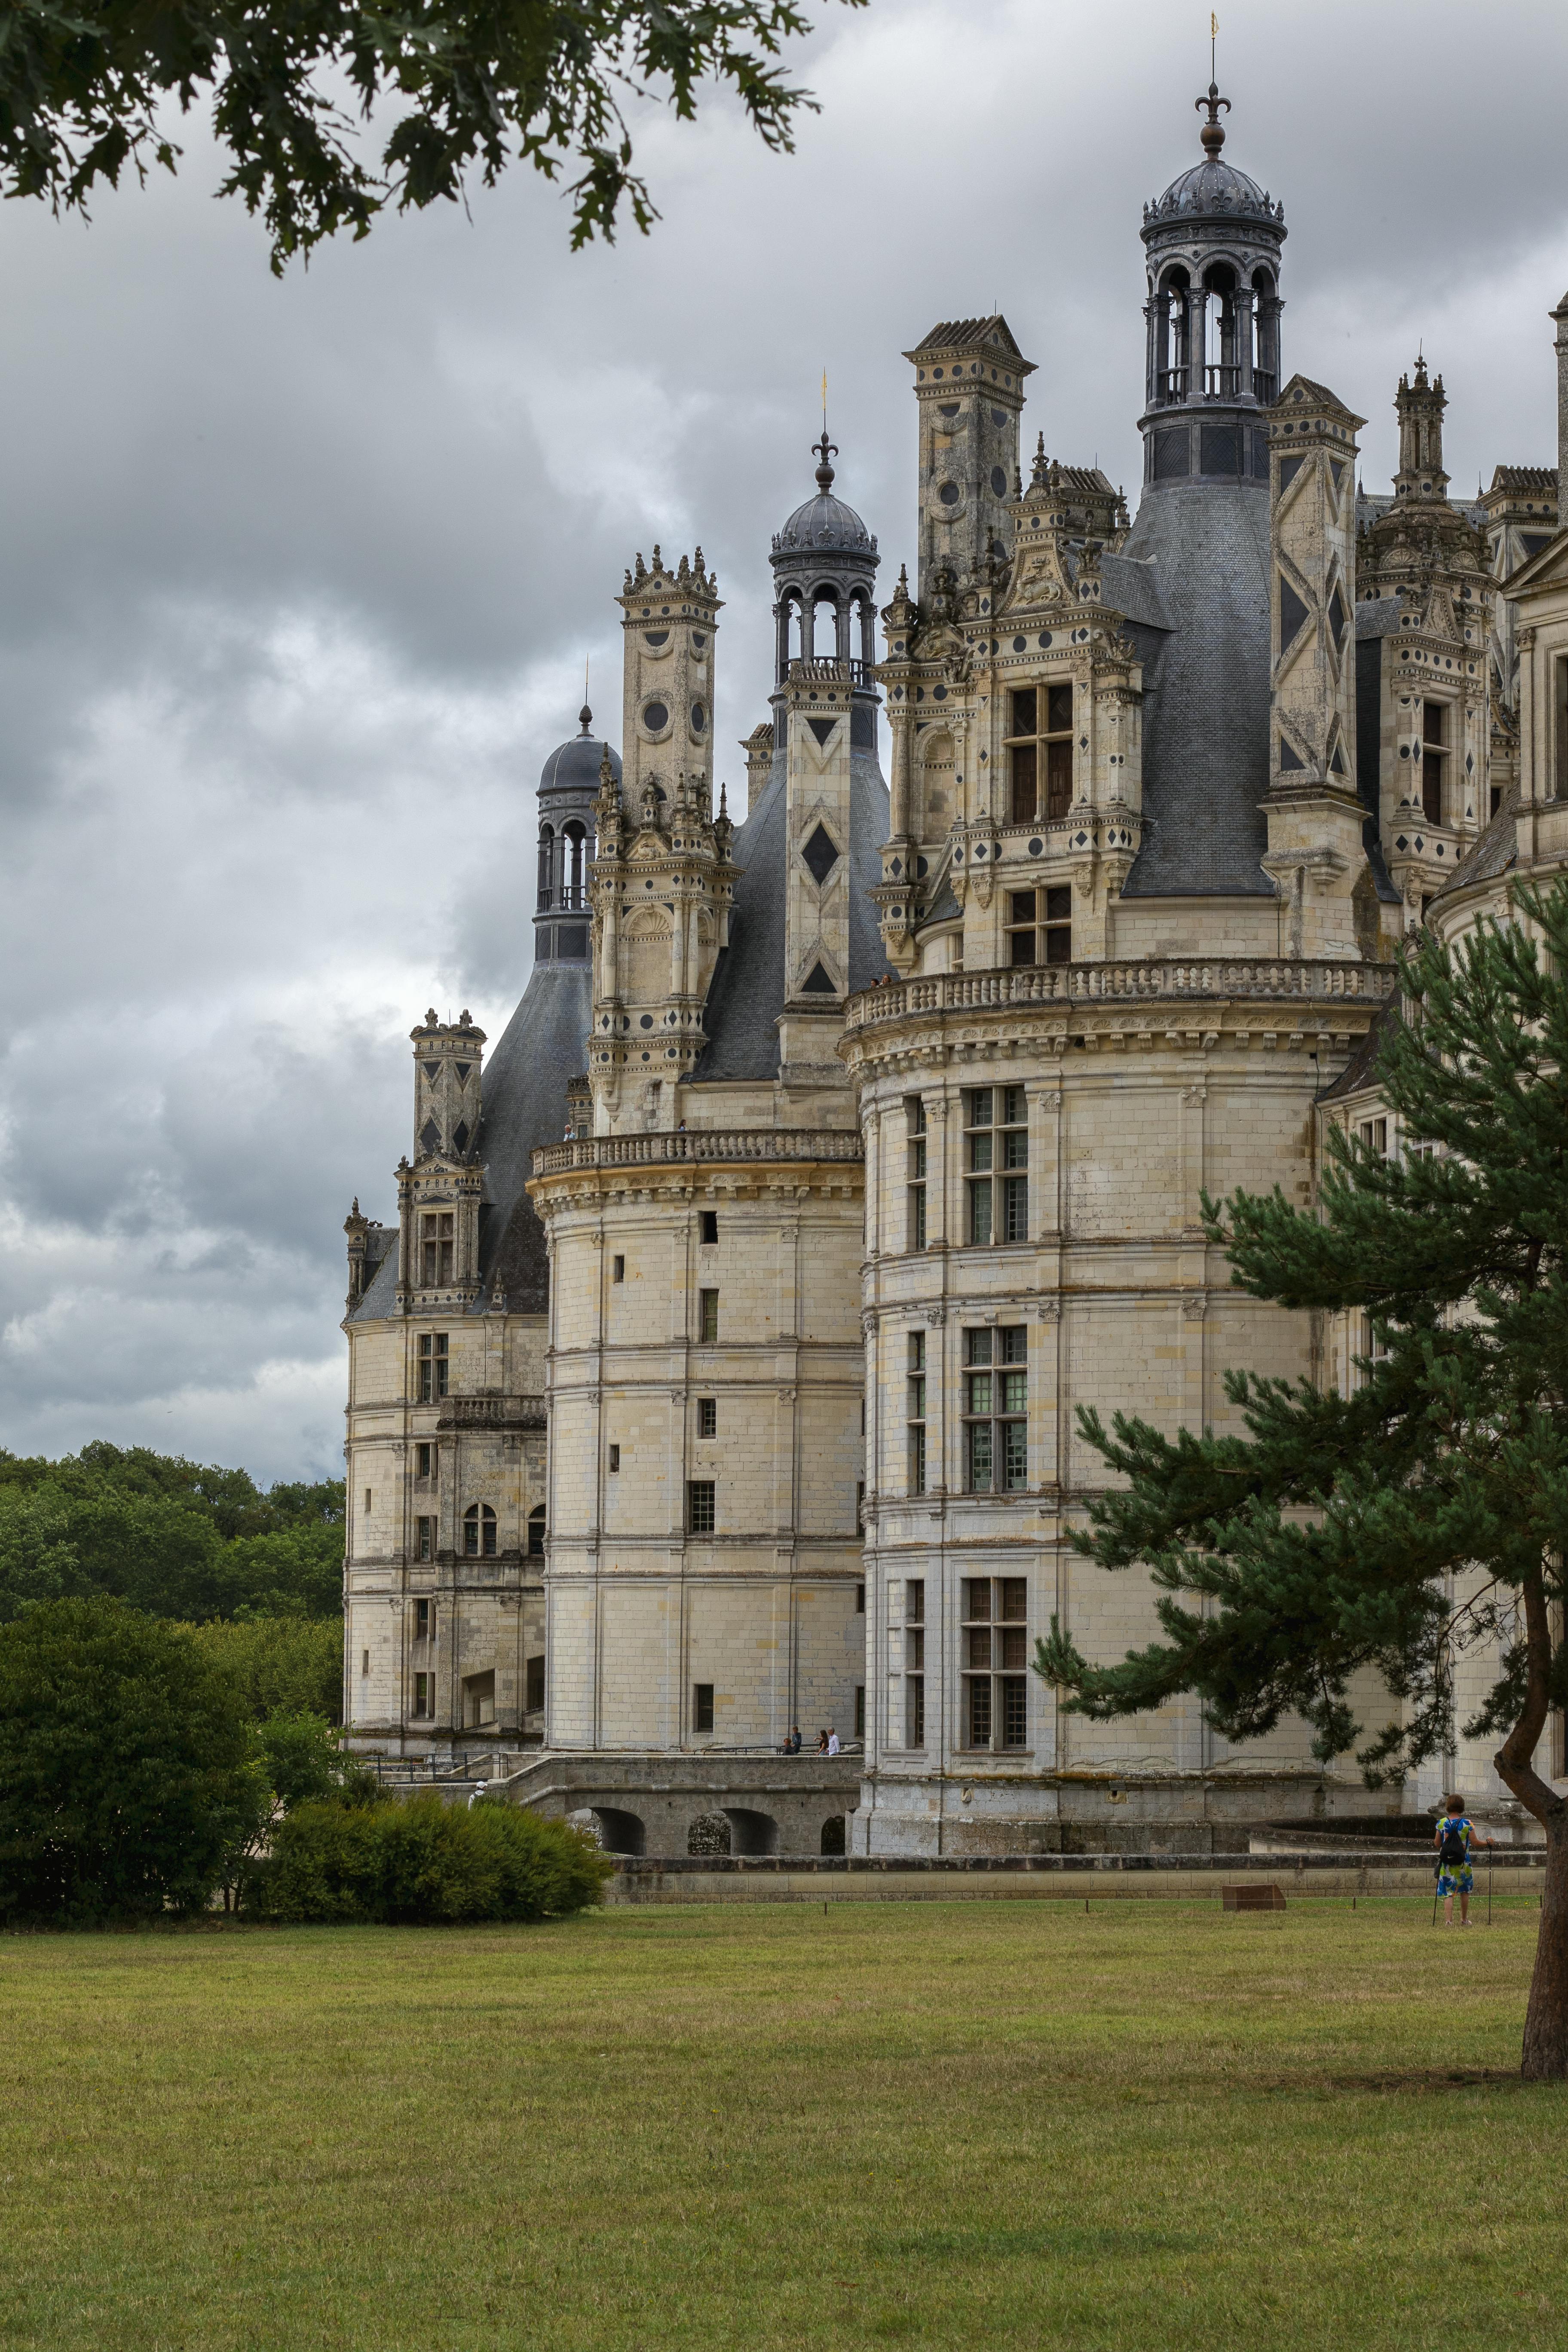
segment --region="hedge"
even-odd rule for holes
[[[330,1800],[302,1801],[278,1826],[268,1860],[254,1874],[247,1907],[279,1921],[421,1924],[536,1920],[568,1915],[597,1902],[611,1867],[591,1839],[563,1823],[548,1821],[497,1798],[461,1807],[429,1792],[408,1801],[352,1806]]]

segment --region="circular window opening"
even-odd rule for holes
[[[940,501],[949,507],[955,505],[959,501],[961,494],[959,488],[955,483],[950,481],[942,485],[939,493]]]
[[[669,631],[644,631],[645,642],[650,649],[658,650],[668,642]]]
[[[991,485],[994,494],[999,499],[1005,498],[1007,488],[1006,477],[1004,469],[997,466],[991,470]]]
[[[690,724],[693,734],[699,736],[704,731],[706,721],[706,714],[704,705],[700,701],[696,701],[691,705],[690,715]]]
[[[661,701],[654,700],[645,706],[643,716],[644,726],[650,732],[657,733],[664,730],[668,724],[668,710]]]

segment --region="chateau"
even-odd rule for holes
[[[740,1851],[798,1839],[805,1815],[742,1794],[796,1724],[854,1752],[805,1832],[868,1854],[962,1853],[1235,1841],[1251,1822],[1366,1806],[1354,1763],[1316,1764],[1304,1730],[1232,1748],[1187,1702],[1120,1727],[1063,1714],[1028,1663],[1054,1615],[1089,1656],[1117,1657],[1155,1631],[1149,1590],[1069,1549],[1105,1471],[1077,1433],[1079,1405],[1223,1428],[1226,1366],[1353,1382],[1362,1335],[1243,1297],[1203,1236],[1199,1198],[1245,1185],[1310,1202],[1328,1121],[1381,1122],[1372,1063],[1402,934],[1506,910],[1513,880],[1568,858],[1568,298],[1556,312],[1561,467],[1501,466],[1475,503],[1449,499],[1442,383],[1420,360],[1398,385],[1399,470],[1386,496],[1362,489],[1354,406],[1283,359],[1284,206],[1224,156],[1223,100],[1210,86],[1197,161],[1144,209],[1143,478],[1134,516],[1099,468],[1056,461],[1022,425],[1031,363],[1001,315],[938,323],[906,352],[918,416],[916,578],[878,587],[878,541],[837,489],[826,431],[810,496],[772,541],[776,631],[767,712],[745,742],[744,806],[714,783],[713,709],[723,604],[702,555],[637,558],[618,597],[625,646],[619,753],[582,720],[542,770],[531,978],[493,1054],[468,1016],[416,1026],[413,1154],[398,1163],[396,1223],[350,1215],[346,1720],[361,1748],[410,1759],[479,1756],[519,1784],[623,1791],[593,1803],[608,1843],[668,1852],[700,1812],[726,1811]],[[1448,1763],[1479,1802],[1496,1784],[1480,1752]]]

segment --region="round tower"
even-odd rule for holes
[[[622,762],[614,750],[592,734],[592,710],[585,703],[579,714],[580,733],[558,746],[545,761],[538,784],[539,839],[534,962],[592,963],[589,870],[595,852],[595,802],[599,789],[601,762],[607,756],[614,776],[619,780]]]
[[[775,583],[776,655],[773,706],[775,772],[786,748],[787,713],[785,692],[792,661],[802,659],[847,665],[851,688],[851,743],[854,750],[875,753],[878,699],[873,678],[876,572],[879,562],[877,541],[853,509],[831,493],[836,473],[830,459],[838,453],[825,429],[815,447],[816,494],[797,508],[773,539],[771,560]]]
[[[1230,104],[1213,83],[1196,109],[1207,116],[1200,133],[1205,160],[1180,174],[1144,211],[1142,230],[1148,269],[1146,399],[1140,425],[1145,446],[1144,482],[1151,488],[1176,483],[1250,481],[1267,496],[1269,467],[1266,435],[1252,420],[1277,399],[1281,385],[1279,284],[1284,228],[1283,205],[1221,155],[1226,133],[1218,117]]]

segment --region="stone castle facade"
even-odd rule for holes
[[[582,727],[543,766],[532,979],[491,1058],[469,1017],[416,1027],[414,1156],[399,1163],[396,1224],[351,1215],[346,1717],[362,1747],[407,1758],[615,1759],[614,1843],[638,1843],[636,1791],[832,1727],[859,1758],[851,1851],[934,1854],[1226,1837],[1253,1821],[1365,1804],[1352,1764],[1324,1773],[1301,1731],[1233,1750],[1188,1703],[1119,1727],[1063,1715],[1028,1663],[1054,1615],[1089,1656],[1117,1656],[1154,1630],[1150,1591],[1079,1559],[1068,1543],[1105,1474],[1075,1425],[1080,1403],[1223,1428],[1225,1367],[1352,1380],[1356,1336],[1243,1297],[1204,1241],[1200,1196],[1274,1185],[1310,1202],[1326,1120],[1377,1118],[1370,1062],[1399,937],[1423,921],[1458,927],[1567,848],[1568,554],[1556,468],[1500,466],[1484,498],[1455,503],[1443,466],[1444,388],[1421,362],[1399,385],[1400,468],[1387,497],[1358,484],[1358,414],[1281,358],[1283,206],[1230,163],[1212,89],[1198,161],[1145,210],[1144,478],[1134,518],[1104,474],[1022,446],[1028,362],[1002,316],[940,323],[908,352],[919,420],[916,579],[901,574],[877,622],[878,542],[834,488],[833,445],[771,551],[777,628],[769,713],[746,740],[745,808],[714,787],[713,699],[721,604],[700,551],[626,572],[621,753]],[[1561,383],[1568,388],[1568,302],[1556,316]]]

